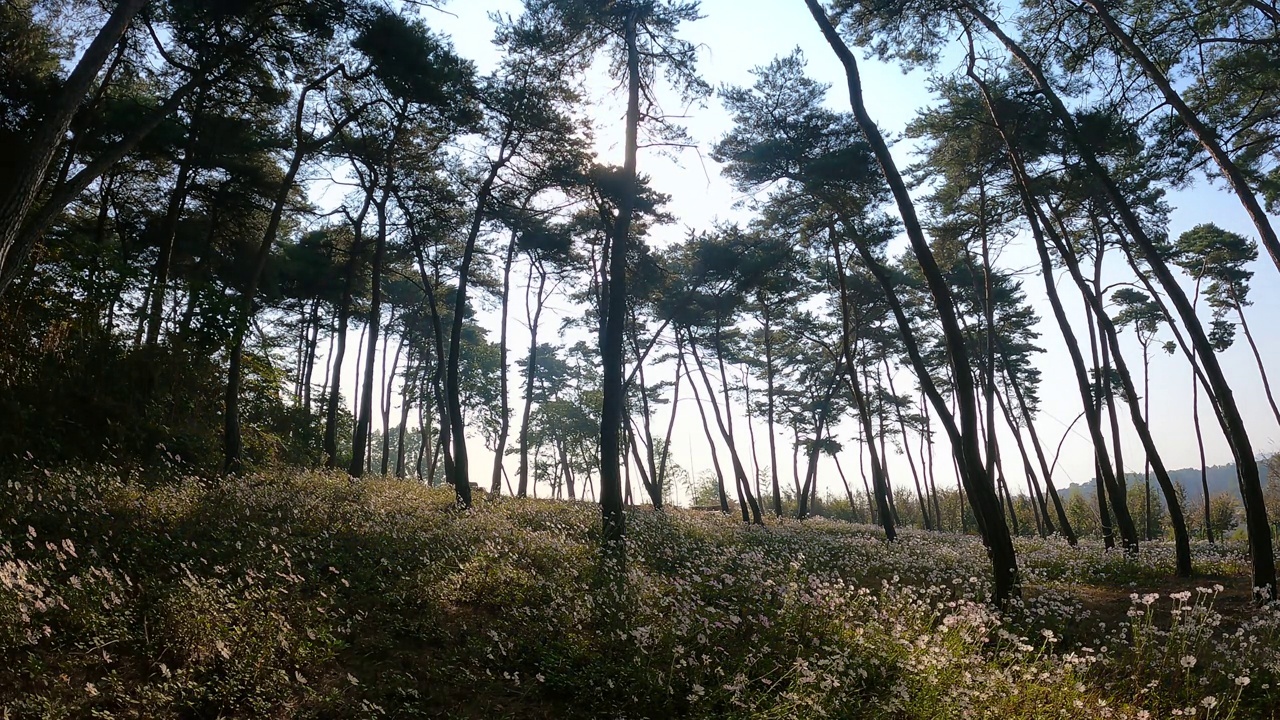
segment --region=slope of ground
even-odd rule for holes
[[[1280,608],[1252,608],[1242,547],[1197,545],[1198,579],[1171,583],[1172,549],[1153,543],[1136,558],[1034,538],[1019,541],[1026,601],[1000,614],[982,603],[987,594],[985,552],[975,538],[911,532],[887,546],[873,528],[826,521],[780,521],[752,529],[715,513],[632,511],[626,571],[602,565],[596,546],[598,510],[591,505],[505,499],[485,501],[466,513],[452,508],[450,492],[398,481],[349,481],[344,476],[284,471],[226,481],[188,479],[157,485],[100,472],[63,472],[7,481],[0,493],[0,712],[4,718],[673,718],[913,718],[1278,717],[1280,691]]]

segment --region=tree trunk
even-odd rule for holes
[[[1097,493],[1099,497],[1100,514],[1105,515],[1103,493],[1109,493],[1120,500],[1115,511],[1126,549],[1131,552],[1136,552],[1138,545],[1137,537],[1106,453],[1106,446],[1101,427],[1100,402],[1094,397],[1089,376],[1074,332],[1067,317],[1057,290],[1045,232],[1053,228],[1040,223],[1035,203],[1026,184],[1025,171],[1010,139],[1005,132],[986,87],[973,70],[971,53],[968,74],[982,92],[988,110],[1004,142],[1011,164],[1018,179],[1019,192],[1027,219],[1030,224],[1041,264],[1041,273],[1054,315],[1064,339],[1076,376],[1078,389],[1085,409],[1085,416],[1094,448],[1098,478]],[[1097,346],[1092,340],[1095,333],[1091,322],[1089,326],[1092,348]]]
[[[702,403],[697,384],[690,374],[690,385],[693,391],[704,433],[709,445],[714,469],[717,479],[718,496],[722,512],[727,514],[729,510],[727,495],[725,489],[724,477],[714,439]],[[687,363],[681,354],[679,361],[685,373],[690,373]],[[692,337],[689,344],[692,345]]]
[[[1144,464],[1144,493],[1146,536],[1149,541],[1154,539],[1153,535],[1151,495],[1151,466],[1150,453],[1147,453]],[[1150,418],[1150,401],[1149,354],[1149,337],[1147,341],[1142,342],[1143,360],[1143,418]]]
[[[312,385],[315,363],[318,352],[319,337],[321,332],[320,307],[320,300],[317,296],[313,301],[310,316],[308,320],[310,333],[306,341],[306,349],[300,381],[301,387],[301,400],[304,411],[307,416],[311,416],[312,396]],[[332,335],[330,339],[332,344]]]
[[[566,446],[564,442],[560,442],[558,445],[560,460],[565,478],[569,499],[572,501],[577,499],[576,495],[575,480],[568,458]]]
[[[243,467],[241,432],[239,420],[239,399],[242,370],[242,354],[246,335],[252,322],[256,294],[281,222],[286,202],[301,166],[306,148],[299,139],[289,167],[277,191],[267,225],[257,251],[247,286],[241,295],[239,313],[233,333],[224,403],[224,474],[239,473]],[[298,112],[300,117],[306,95],[299,103]]]
[[[407,434],[407,421],[411,405],[411,394],[409,390],[409,383],[412,376],[413,358],[412,353],[408,360],[404,381],[401,388],[401,413],[397,436],[397,449],[394,470],[395,477],[403,479],[405,475],[405,461],[406,453],[405,446]]]
[[[665,487],[667,480],[667,468],[671,453],[671,441],[680,398],[680,388],[683,375],[679,370],[678,364],[674,382],[671,414],[666,431],[662,448],[662,454],[655,481],[659,488]],[[682,354],[682,345],[678,331],[675,335],[677,357]],[[690,474],[694,470],[690,466]]]
[[[1280,269],[1280,241],[1265,212],[1242,172],[1219,141],[1217,133],[1208,127],[1185,102],[1164,73],[1112,16],[1104,3],[1099,0],[1082,0],[1093,10],[1093,14],[1133,59],[1217,165],[1249,215],[1275,265]]]
[[[531,258],[530,276],[526,284],[526,314],[529,320],[531,339],[526,371],[526,391],[519,440],[519,453],[520,459],[517,488],[517,497],[525,497],[528,492],[529,468],[529,434],[534,392],[537,375],[537,337],[540,318],[543,307],[543,298],[548,273],[538,260]],[[528,304],[529,290],[532,283],[532,275],[537,270],[538,279],[536,307],[531,311]]]
[[[730,453],[737,480],[740,486],[740,494],[743,495],[751,511],[751,523],[762,524],[762,520],[759,505],[753,492],[751,480],[747,476],[735,443],[732,419],[732,407],[729,391],[729,386],[724,362],[722,330],[719,317],[717,318],[715,333],[716,353],[724,403],[724,422],[721,428]],[[691,343],[691,347],[701,370],[701,362],[698,358],[696,348]],[[717,409],[716,417],[719,425],[720,414]],[[706,380],[705,370],[702,375]]]
[[[1240,302],[1233,297],[1232,299],[1245,337],[1258,366],[1263,385],[1264,392],[1277,423],[1280,424],[1280,409],[1275,401],[1267,373],[1255,340],[1246,319]]]
[[[849,367],[846,375],[860,420],[871,465],[872,486],[876,503],[877,514],[884,529],[887,541],[895,541],[896,533],[894,514],[889,505],[889,498],[887,485],[874,440],[874,433],[866,400],[858,380],[853,376],[854,370]]]
[[[507,141],[505,137],[498,151],[498,161],[492,164],[477,193],[477,198],[458,273],[455,301],[446,362],[445,392],[451,437],[452,467],[449,479],[455,490],[459,507],[468,509],[472,501],[469,480],[469,458],[466,446],[466,433],[461,404],[460,363],[462,336],[467,304],[467,290],[475,248],[492,190],[507,153]]]
[[[452,434],[450,430],[450,414],[447,406],[443,381],[446,364],[446,346],[444,338],[443,323],[439,310],[440,306],[436,297],[434,279],[427,273],[424,255],[421,246],[414,247],[420,279],[426,295],[434,340],[435,364],[430,380],[430,385],[440,423],[437,452],[443,458],[445,479],[451,482],[454,475],[452,452],[450,445]],[[435,481],[437,465],[436,454],[432,454],[429,469],[429,478],[432,485]],[[413,233],[412,224],[409,230]]]
[[[996,396],[1006,422],[1014,436],[1016,446],[1023,462],[1025,472],[1035,508],[1038,528],[1042,537],[1046,537],[1054,533],[1055,529],[1032,463],[1026,449],[1022,434],[1003,393]]]
[[[158,343],[160,331],[163,320],[164,300],[167,290],[178,223],[185,204],[192,167],[191,152],[188,148],[180,162],[174,188],[170,195],[164,218],[162,222],[160,244],[153,272],[153,288],[147,313],[147,323],[144,344],[148,347],[155,347]]]
[[[1173,303],[1190,336],[1192,346],[1199,357],[1217,403],[1220,423],[1232,449],[1239,475],[1253,569],[1252,581],[1256,599],[1274,598],[1276,589],[1275,559],[1260,478],[1252,445],[1230,388],[1209,340],[1191,304],[1138,217],[1077,127],[1073,116],[1047,81],[1040,67],[989,17],[970,4],[968,12],[1000,40],[1026,70],[1077,148],[1086,167],[1100,183],[1129,235],[1142,251],[1151,269]]]
[[[1098,457],[1100,486],[1106,491],[1114,520],[1126,550],[1132,552],[1136,546],[1137,536],[1128,507],[1124,484],[1116,474],[1120,464],[1111,465],[1105,454]],[[1093,406],[1100,426],[1104,423],[1103,408],[1111,412],[1109,372],[1110,368],[1105,351],[1100,354],[1096,317],[1092,307],[1088,303],[1089,289],[1087,285],[1082,291],[1085,297],[1086,309],[1086,326],[1088,330],[1095,382],[1094,389],[1095,397]],[[1117,445],[1118,435],[1114,414],[1109,420],[1113,433],[1113,445]],[[1100,287],[1100,275],[1095,274],[1095,286]]]
[[[405,341],[402,333],[397,344],[397,349],[391,365],[390,378],[387,377],[386,366],[387,344],[390,340],[389,335],[384,343],[383,372],[383,379],[385,390],[382,403],[382,413],[383,435],[382,444],[381,473],[385,478],[392,467],[390,463],[390,418],[394,383]]]
[[[490,486],[490,493],[496,496],[500,491],[501,478],[503,473],[503,459],[510,428],[510,409],[508,381],[508,322],[510,287],[510,278],[517,242],[517,233],[512,229],[510,236],[503,266],[503,282],[500,300],[501,306],[499,347],[500,359],[499,365],[500,401],[499,429],[494,454],[494,463]]]
[[[146,0],[121,0],[90,43],[58,92],[46,116],[40,119],[38,129],[27,150],[25,159],[13,166],[20,169],[14,177],[7,178],[8,187],[0,198],[0,268],[16,267],[22,259],[11,257],[27,217],[41,191],[50,166],[72,121],[112,50],[123,38],[134,17],[146,5]],[[7,285],[8,281],[0,281],[0,294]]]
[[[1078,539],[1067,517],[1061,498],[1052,481],[1052,473],[1033,421],[1033,417],[1018,382],[1012,376],[1012,372],[1006,360],[1004,369],[1025,423],[1045,482],[1045,491],[1050,497],[1058,523],[1069,545],[1076,545]]]
[[[386,252],[387,230],[387,205],[389,193],[385,188],[383,194],[375,206],[378,225],[371,271],[371,289],[363,383],[353,437],[353,452],[347,473],[354,478],[361,478],[365,471],[367,451],[372,431],[374,377],[381,319],[382,275]],[[389,187],[390,181],[389,176],[386,181]]]
[[[927,502],[927,498],[921,487],[920,475],[918,471],[910,449],[906,425],[900,408],[897,404],[898,398],[894,385],[892,372],[886,356],[884,360],[884,367],[890,391],[895,400],[895,409],[902,438],[902,447],[908,461],[913,479],[921,512],[922,522],[925,531],[934,529],[931,520]]]
[[[841,325],[841,351],[846,371],[846,376],[857,410],[871,458],[872,480],[882,525],[885,530],[887,540],[892,541],[896,538],[895,522],[896,515],[889,503],[890,498],[887,478],[879,456],[883,456],[883,444],[879,455],[872,439],[875,435],[870,421],[870,409],[861,388],[853,346],[855,330],[849,317],[850,301],[843,248],[833,227],[828,230],[837,279]],[[880,436],[883,441],[883,428]]]
[[[1062,238],[1050,233],[1058,251],[1096,319],[1104,341],[1103,348],[1114,360],[1116,375],[1120,378],[1123,395],[1130,412],[1132,422],[1143,444],[1147,466],[1154,469],[1158,482],[1165,497],[1175,538],[1176,570],[1177,577],[1190,577],[1192,573],[1192,560],[1188,533],[1183,513],[1174,486],[1156,446],[1147,421],[1149,414],[1140,408],[1132,376],[1119,346],[1119,335],[1114,323],[1106,313],[1102,299],[1085,281],[1076,258]],[[1147,523],[1147,535],[1150,536],[1149,524],[1150,510],[1148,476]],[[1114,442],[1119,446],[1118,430]],[[1146,353],[1144,347],[1144,379]],[[1099,287],[1096,277],[1094,287]]]
[[[855,502],[853,493],[850,485],[840,463],[838,453],[833,455],[833,460],[836,466],[838,473],[846,492],[850,510],[850,521],[856,521],[855,508]]]
[[[770,307],[762,295],[760,301],[762,313],[766,367],[766,413],[769,443],[771,478],[775,515],[781,517],[783,513],[779,479],[775,427],[775,369],[773,355],[773,346]]]
[[[300,92],[293,118],[294,152],[288,168],[277,190],[270,215],[255,257],[248,283],[240,299],[240,316],[235,322],[224,404],[224,474],[240,473],[242,466],[242,449],[239,418],[239,396],[244,340],[252,320],[257,291],[281,223],[286,204],[305,156],[326,144],[340,133],[362,111],[354,110],[333,126],[327,135],[309,141],[305,140],[304,120],[308,94],[321,88],[340,68],[334,68],[308,83]]]
[[[1210,497],[1207,479],[1207,464],[1199,411],[1198,385],[1193,375],[1193,416],[1192,416],[1199,456],[1200,475],[1203,495],[1203,510],[1206,540],[1210,543],[1214,543],[1215,539],[1213,533],[1210,506]]]
[[[338,467],[338,408],[342,402],[342,362],[347,353],[347,326],[351,319],[351,306],[355,292],[357,259],[360,254],[361,225],[365,223],[365,215],[369,213],[370,197],[366,194],[364,207],[360,210],[355,223],[355,239],[352,243],[342,281],[342,300],[338,306],[337,346],[330,362],[334,365],[329,379],[333,384],[329,391],[329,400],[325,405],[324,442],[325,468],[333,469]]]
[[[727,446],[739,496],[746,503],[741,509],[744,522],[755,524],[762,524],[760,509],[751,492],[749,482],[732,438],[732,434],[724,420],[703,363],[691,337],[689,346],[705,388],[708,393],[708,399],[712,407],[716,424]]]
[[[52,190],[43,204],[33,210],[32,203],[27,203],[24,208],[15,193],[12,205],[8,199],[0,198],[0,257],[0,297],[18,275],[31,251],[66,207],[91,185],[93,181],[112,169],[167,117],[175,112],[187,96],[197,88],[216,79],[202,75],[194,77],[175,90],[166,101],[131,127],[121,138],[100,151],[69,179],[60,181]],[[58,135],[65,133],[65,127]]]
[[[877,520],[879,515],[876,511],[876,506],[873,493],[869,483],[865,465],[865,450],[869,440],[865,439],[859,444],[859,469],[861,478],[864,485],[864,491],[867,501],[868,520],[870,524],[877,524]]]
[[[757,445],[752,418],[751,392],[749,382],[749,371],[744,367],[742,371],[745,408],[746,406],[746,420],[748,428],[749,444],[751,454],[756,498],[763,504],[763,498],[759,468],[758,455],[756,451]]]
[[[642,408],[641,416],[643,421],[645,454],[644,458],[637,457],[636,462],[640,465],[642,482],[649,496],[655,510],[660,510],[663,504],[662,487],[658,479],[657,463],[654,452],[654,445],[648,387],[644,372],[644,355],[639,348],[638,330],[632,334],[632,345],[636,358],[636,365],[631,374],[631,379],[638,382],[638,394],[641,400]],[[639,324],[632,309],[633,327],[638,328]],[[637,437],[633,429],[633,438]]]
[[[975,514],[992,560],[995,601],[1000,604],[1020,595],[1016,558],[1011,537],[1001,514],[991,478],[987,476],[981,462],[977,431],[977,412],[968,352],[954,312],[954,303],[946,280],[936,263],[916,214],[913,202],[882,135],[866,111],[856,59],[834,28],[817,0],[804,0],[828,42],[844,66],[853,113],[883,171],[897,204],[911,245],[927,282],[941,323],[958,393],[958,408],[960,416],[958,460],[964,460],[962,483],[975,504]]]
[[[602,544],[615,560],[624,560],[625,519],[621,481],[621,438],[625,406],[625,385],[623,377],[625,322],[627,302],[626,266],[632,219],[637,195],[637,168],[638,128],[640,120],[641,62],[637,37],[639,8],[633,7],[627,13],[624,31],[628,94],[622,179],[624,186],[619,198],[616,220],[612,233],[609,260],[609,287],[602,339],[601,358],[603,374],[603,395],[600,440],[600,495],[603,527]]]

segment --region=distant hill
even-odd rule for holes
[[[1210,496],[1226,492],[1239,499],[1240,495],[1235,463],[1207,467],[1207,478]],[[1175,484],[1180,483],[1186,488],[1188,499],[1201,497],[1201,473],[1199,468],[1184,468],[1170,471],[1170,477]],[[1092,480],[1086,483],[1073,483],[1064,488],[1059,488],[1059,496],[1066,499],[1078,490],[1087,497],[1093,497],[1096,483]],[[1140,483],[1144,481],[1143,473],[1126,473],[1126,480],[1128,484]],[[1266,470],[1265,460],[1258,460],[1259,469],[1265,480]],[[1156,482],[1153,476],[1152,483],[1154,488]]]

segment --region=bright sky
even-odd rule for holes
[[[699,71],[712,86],[753,84],[750,70],[800,46],[808,57],[810,76],[835,86],[829,99],[833,108],[848,110],[847,99],[841,92],[844,73],[819,33],[802,0],[702,0],[703,20],[688,25],[683,36],[703,47]],[[656,189],[673,197],[668,208],[679,222],[654,233],[658,245],[683,238],[686,228],[708,229],[716,219],[746,219],[746,213],[733,207],[742,198],[719,174],[707,152],[730,127],[729,117],[713,98],[705,108],[693,108],[686,124],[701,153],[688,150],[675,162],[655,152],[642,152],[639,164]],[[1157,354],[1152,363],[1151,424],[1166,463],[1171,469],[1199,465],[1190,412],[1190,370],[1183,358]],[[1081,406],[1066,350],[1051,317],[1039,272],[1024,277],[1027,294],[1041,317],[1041,344],[1047,352],[1036,360],[1043,373],[1042,410],[1037,426],[1050,454]],[[917,110],[931,103],[924,72],[904,75],[898,68],[863,59],[861,65],[868,109],[888,137],[900,134]],[[482,72],[492,69],[500,56],[491,42],[493,27],[487,16],[491,12],[518,14],[522,3],[515,0],[471,0],[447,4],[443,11],[424,10],[426,20],[437,31],[451,36],[458,53],[475,61]],[[1259,374],[1243,337],[1221,357],[1258,453],[1280,451],[1280,432],[1262,395]],[[1204,183],[1173,195],[1172,236],[1204,221],[1253,237],[1255,231],[1235,197]],[[1280,376],[1280,334],[1269,318],[1280,309],[1280,286],[1276,269],[1264,255],[1255,266],[1251,323],[1270,373]],[[673,445],[673,460],[698,472],[709,469],[711,460],[692,400],[682,403]],[[1060,488],[1091,479],[1093,460],[1085,428],[1080,423],[1065,441],[1055,480]],[[602,97],[596,105],[597,147],[602,162],[622,164],[622,106],[617,98]],[[1208,407],[1201,407],[1209,465],[1231,462],[1231,456]],[[859,485],[853,421],[846,421],[836,434],[847,447],[842,461],[851,482]],[[474,481],[487,486],[492,458],[477,438],[470,443]],[[1023,244],[1010,248],[1001,259],[1005,268],[1037,267],[1035,253]],[[1024,485],[1011,435],[1000,440],[1014,492]],[[1124,438],[1124,461],[1131,472],[1142,472],[1142,449],[1131,429]],[[820,491],[844,496],[832,461],[824,459],[819,469]],[[779,457],[784,485],[790,482],[791,433],[779,433]],[[905,456],[890,458],[890,473],[895,485],[911,482]],[[1059,279],[1063,297],[1082,319],[1083,307],[1068,277]],[[939,447],[938,482],[955,485],[945,447]],[[1140,367],[1140,348],[1130,331],[1123,338],[1132,367]],[[738,419],[738,448],[750,466],[745,419]],[[514,321],[510,329],[513,349],[527,344],[527,332]],[[893,148],[901,168],[913,161],[907,142]],[[762,420],[756,426],[762,469],[768,461]],[[353,360],[344,373],[344,388],[349,398],[355,370]],[[900,393],[910,383],[901,375],[897,381]],[[665,427],[667,408],[661,409],[657,422]],[[607,82],[594,80],[591,86],[611,90]],[[521,386],[512,369],[512,393]],[[1115,279],[1130,279],[1121,273],[1117,257]],[[507,459],[508,473],[514,473],[516,460]],[[1121,407],[1122,424],[1128,428],[1127,413]],[[668,112],[682,111],[674,100]],[[558,323],[544,320],[549,330]]]

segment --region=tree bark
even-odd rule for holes
[[[412,353],[408,359],[404,381],[401,388],[401,413],[397,436],[397,445],[396,460],[394,470],[395,478],[405,478],[405,463],[406,451],[405,446],[407,434],[407,421],[411,405],[410,379],[413,375],[413,358]]]
[[[383,386],[385,390],[381,406],[383,427],[382,450],[382,456],[380,466],[380,474],[385,477],[392,468],[390,461],[390,426],[389,426],[395,378],[405,342],[403,333],[397,343],[397,350],[393,357],[389,379],[386,372],[386,359],[390,338],[389,334],[384,344],[383,369]]]
[[[492,164],[477,193],[477,198],[459,269],[445,371],[445,401],[449,419],[448,427],[451,434],[452,466],[449,479],[455,489],[458,507],[469,508],[472,501],[469,480],[469,458],[466,446],[466,431],[461,404],[460,370],[461,342],[467,304],[467,289],[470,277],[470,270],[485,213],[498,173],[505,162],[508,141],[505,137],[498,150],[498,160]]]
[[[122,39],[135,16],[146,5],[146,0],[121,0],[85,50],[58,92],[46,116],[40,119],[38,130],[32,139],[24,160],[13,166],[22,169],[9,182],[4,194],[0,196],[0,269],[15,266],[23,259],[11,257],[27,217],[42,189],[51,163],[80,106],[113,49]],[[0,293],[9,284],[0,280]]]
[[[882,169],[899,209],[910,243],[927,282],[941,323],[957,389],[961,444],[958,451],[965,467],[962,482],[976,508],[975,515],[992,560],[995,600],[999,605],[1020,595],[1016,558],[1009,530],[1000,512],[992,481],[982,466],[977,433],[977,412],[968,352],[954,312],[954,303],[946,281],[936,263],[916,214],[913,202],[885,141],[864,105],[860,78],[855,57],[836,31],[817,0],[804,0],[826,39],[844,66],[853,113]]]
[[[353,451],[347,474],[354,478],[361,478],[365,472],[367,450],[371,436],[372,424],[374,376],[381,320],[382,274],[386,252],[387,230],[387,205],[389,194],[385,187],[382,196],[374,205],[377,216],[378,228],[374,246],[374,254],[371,270],[371,288],[363,382],[353,439]],[[385,181],[388,188],[391,182],[389,174]]]
[[[362,112],[363,108],[353,110],[342,119],[335,123],[327,135],[310,141],[305,139],[304,120],[308,93],[321,89],[342,66],[338,66],[309,82],[300,92],[293,119],[294,152],[288,168],[277,190],[268,222],[257,250],[248,283],[240,299],[241,307],[234,326],[224,404],[224,473],[230,474],[242,471],[242,446],[239,418],[239,393],[240,389],[243,345],[252,319],[257,291],[281,223],[286,204],[305,156],[328,143]]]
[[[699,409],[699,414],[704,432],[710,448],[713,466],[717,479],[718,496],[722,512],[728,514],[729,508],[723,474],[716,445],[701,400],[697,385],[691,375],[689,381],[694,394],[695,401]],[[678,357],[685,373],[691,373],[682,354]]]
[[[1155,444],[1146,418],[1150,416],[1142,411],[1128,366],[1121,352],[1118,332],[1113,322],[1106,313],[1100,296],[1090,288],[1080,271],[1078,262],[1069,248],[1061,238],[1055,238],[1056,247],[1097,320],[1105,343],[1102,348],[1110,350],[1110,355],[1114,359],[1116,373],[1120,380],[1124,398],[1129,409],[1132,422],[1142,442],[1149,466],[1154,469],[1158,483],[1165,496],[1175,537],[1176,573],[1178,577],[1190,577],[1193,571],[1189,537],[1183,513],[1173,484]],[[1150,507],[1148,502],[1146,517],[1150,518]]]
[[[1081,0],[1093,10],[1093,14],[1132,58],[1209,155],[1214,160],[1253,222],[1274,264],[1280,270],[1280,239],[1244,175],[1219,141],[1216,132],[1209,128],[1186,103],[1165,74],[1115,19],[1101,0]]]
[[[529,291],[532,284],[532,276],[526,282],[526,314],[529,319],[531,338],[526,370],[526,391],[519,438],[519,451],[520,461],[518,474],[517,497],[524,497],[528,494],[529,464],[529,431],[537,372],[538,352],[537,339],[539,322],[543,306],[543,298],[547,277],[546,271],[537,259],[531,258],[530,276],[536,271],[539,275],[536,305],[531,314],[528,302]]]
[[[600,496],[603,528],[602,543],[613,559],[620,562],[625,559],[625,521],[621,480],[621,437],[625,407],[625,385],[623,377],[625,322],[627,302],[627,252],[637,192],[638,127],[640,122],[641,62],[637,36],[639,7],[632,7],[627,14],[624,25],[628,94],[622,179],[625,184],[619,200],[617,216],[611,237],[607,307],[601,339],[601,358],[603,373],[603,395],[600,438]]]
[[[150,304],[147,311],[147,322],[144,344],[148,347],[155,347],[158,343],[163,318],[164,300],[167,290],[178,223],[185,203],[192,166],[191,152],[188,148],[180,162],[174,188],[169,198],[161,228],[160,244],[153,272],[153,288]]]
[[[1255,340],[1245,317],[1241,303],[1234,296],[1232,299],[1244,334],[1260,372],[1265,395],[1277,424],[1280,424],[1280,409],[1275,401],[1268,375],[1260,353]]]
[[[892,372],[886,356],[883,361],[890,392],[894,397],[897,419],[902,438],[902,445],[903,451],[907,458],[911,471],[921,512],[922,522],[925,530],[934,530],[928,507],[926,494],[922,491],[920,476],[913,458],[908,441],[907,427],[900,408],[897,404],[899,399],[894,385]]]
[[[760,509],[751,492],[749,482],[732,438],[732,434],[724,420],[704,366],[694,342],[690,338],[689,347],[708,394],[708,399],[712,407],[716,424],[727,446],[739,496],[745,501],[746,506],[741,508],[744,521],[754,524],[762,524]]]
[[[1023,463],[1028,485],[1036,511],[1038,529],[1043,538],[1054,533],[1055,529],[1045,500],[1021,433],[1003,392],[996,396],[1006,422],[1014,436],[1016,445]]]
[[[769,442],[770,464],[774,508],[776,517],[781,517],[783,513],[779,479],[778,464],[775,429],[775,394],[775,372],[770,308],[766,299],[761,294],[760,301],[762,313],[766,367],[766,414]]]
[[[337,422],[341,399],[341,372],[345,355],[347,335],[354,299],[354,290],[359,256],[362,250],[363,224],[372,203],[372,193],[366,193],[361,210],[353,221],[353,241],[344,270],[342,298],[339,307],[335,349],[332,361],[331,386],[326,407],[326,420],[323,443],[326,467],[332,469],[337,467]]]
[[[508,369],[508,322],[510,291],[510,277],[517,244],[517,232],[513,229],[510,234],[503,267],[503,282],[500,300],[501,304],[499,348],[500,358],[500,409],[499,430],[494,453],[494,463],[490,486],[490,493],[495,496],[500,493],[503,468],[503,459],[510,428],[510,413]]]
[[[1191,304],[1138,217],[1077,126],[1072,115],[1045,77],[1040,67],[984,13],[970,4],[967,11],[1009,50],[1028,73],[1075,145],[1087,169],[1100,183],[1127,232],[1146,258],[1149,266],[1173,303],[1191,338],[1193,348],[1199,357],[1219,409],[1219,421],[1232,449],[1238,472],[1253,568],[1252,579],[1256,600],[1276,597],[1276,574],[1275,559],[1260,478],[1252,445],[1230,388],[1209,340]]]

